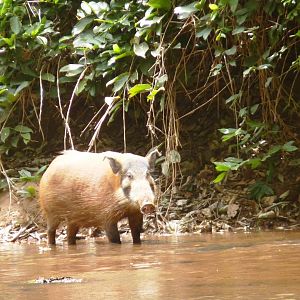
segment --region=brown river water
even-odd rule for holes
[[[8,243],[0,244],[0,299],[60,299],[149,299],[153,300],[160,299],[300,299],[300,232],[261,232],[257,233],[238,233],[171,236],[144,236],[143,245],[132,245],[129,236],[123,239],[123,245],[111,245],[104,239],[81,241],[75,246],[59,245],[48,251],[41,249],[47,245],[29,244],[14,244]],[[82,283],[59,283],[43,284],[31,283],[37,278],[70,276],[75,279],[82,279]]]

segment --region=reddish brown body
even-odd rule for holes
[[[143,213],[150,213],[154,211],[155,185],[149,171],[155,160],[155,154],[144,157],[131,154],[123,154],[114,152],[92,153],[73,151],[66,151],[64,154],[55,158],[43,176],[40,183],[40,205],[47,219],[48,243],[55,244],[56,229],[63,220],[67,221],[68,244],[76,244],[76,234],[80,227],[103,227],[110,242],[121,243],[117,225],[118,221],[126,217],[128,218],[134,243],[140,243],[140,233],[142,229]]]

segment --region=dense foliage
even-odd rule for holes
[[[223,180],[229,172],[246,166],[256,168],[263,164],[267,166],[266,173],[270,179],[274,174],[274,166],[288,158],[291,153],[296,151],[299,140],[299,80],[300,2],[293,0],[258,1],[254,0],[176,1],[167,0],[111,1],[83,1],[49,0],[40,1],[2,0],[0,4],[0,89],[1,153],[7,154],[14,148],[40,144],[32,140],[33,133],[37,140],[42,140],[44,131],[43,118],[47,118],[51,107],[55,107],[59,113],[56,117],[62,119],[65,132],[65,147],[73,147],[72,129],[79,125],[73,120],[70,112],[76,98],[84,108],[92,102],[98,104],[99,112],[89,126],[94,128],[89,138],[89,148],[94,145],[104,120],[113,121],[116,112],[123,112],[124,140],[126,145],[126,112],[133,111],[137,119],[144,120],[154,144],[163,143],[166,155],[162,170],[166,175],[179,160],[181,123],[188,119],[199,118],[202,111],[219,118],[219,130],[231,153],[223,162],[215,162],[216,168],[220,173],[215,182]],[[289,164],[298,165],[300,160],[288,159]]]

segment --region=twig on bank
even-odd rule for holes
[[[12,203],[13,189],[13,183],[12,181],[8,176],[2,162],[1,157],[0,155],[0,170],[2,174],[5,178],[6,181],[8,185],[9,193],[9,206],[8,215],[10,215],[11,207]]]

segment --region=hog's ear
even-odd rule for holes
[[[110,166],[113,172],[114,173],[116,174],[121,171],[122,167],[121,163],[114,158],[113,157],[105,156],[104,159],[108,159],[109,161]]]
[[[154,171],[155,167],[156,158],[162,154],[155,148],[154,150],[150,150],[146,156],[147,161],[148,160],[150,171]]]

